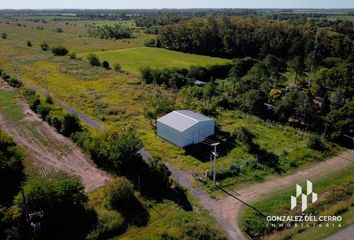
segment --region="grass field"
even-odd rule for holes
[[[196,66],[205,66],[209,65],[222,64],[227,62],[227,60],[220,58],[211,57],[192,54],[177,52],[158,48],[141,47],[137,48],[122,49],[108,51],[92,52],[97,55],[101,61],[107,60],[112,66],[117,63],[121,65],[123,70],[138,74],[140,69],[148,66],[153,69],[164,68],[187,68],[193,65]],[[79,56],[85,57],[87,54],[79,54]]]
[[[16,96],[15,92],[10,91],[6,90],[0,89],[0,112],[2,112],[5,116],[7,118],[11,120],[12,121],[16,121],[21,120],[24,116],[23,112],[22,111],[18,106],[16,102]]]
[[[26,42],[27,40],[31,41],[33,45],[32,49],[39,49],[39,45],[45,40],[50,46],[59,45],[63,45],[73,52],[86,52],[126,48],[143,46],[145,41],[154,36],[142,33],[142,31],[136,29],[133,34],[133,38],[128,39],[112,40],[94,38],[88,37],[88,30],[87,25],[94,23],[98,25],[121,23],[117,21],[48,21],[44,23],[43,22],[23,21],[8,21],[1,18],[0,27],[0,33],[5,32],[9,35],[7,40],[1,40],[0,42],[6,42],[22,46],[26,46]],[[56,28],[60,28],[64,31],[61,33],[56,32]],[[122,22],[122,24],[131,25],[131,22]]]
[[[341,230],[354,222],[354,197],[349,195],[353,188],[353,177],[354,165],[351,166],[339,172],[313,182],[314,191],[318,194],[319,201],[310,207],[305,213],[315,212],[313,215],[322,216],[336,216],[340,215],[344,218],[341,223],[341,227],[330,227],[326,228],[314,227],[308,228],[306,227],[290,228],[262,237],[262,238],[270,240],[291,239],[322,239],[327,236]],[[251,205],[266,215],[302,215],[298,212],[294,213],[289,212],[290,202],[290,196],[295,194],[295,186],[294,186],[257,201],[257,202]],[[265,224],[265,220],[257,214],[256,215],[253,209],[245,208],[240,221],[241,226],[246,226],[255,227],[256,224],[262,228]],[[248,222],[251,218],[252,223],[249,222],[245,223],[246,219]],[[260,230],[261,236],[264,230]],[[305,184],[305,179],[304,182],[298,184]],[[328,222],[332,224],[333,222]]]

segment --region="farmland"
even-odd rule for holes
[[[352,113],[352,88],[350,84],[336,82],[330,90],[322,85],[332,76],[330,70],[350,82],[350,60],[330,59],[309,73],[309,65],[303,66],[312,54],[310,46],[297,57],[292,52],[280,51],[280,57],[269,54],[261,42],[256,45],[251,44],[243,49],[234,47],[238,44],[253,42],[252,38],[233,40],[224,35],[226,23],[218,18],[208,20],[221,29],[216,40],[218,48],[212,50],[212,42],[202,43],[210,33],[194,34],[196,47],[187,46],[183,29],[205,24],[205,19],[169,25],[156,35],[149,33],[150,27],[137,27],[134,20],[85,19],[65,14],[59,16],[48,15],[32,16],[0,15],[0,32],[8,35],[0,40],[0,70],[24,84],[17,90],[0,90],[0,113],[6,120],[4,126],[13,121],[13,136],[21,139],[21,132],[27,136],[19,142],[27,148],[32,149],[26,142],[35,142],[43,152],[48,152],[49,157],[33,154],[31,158],[56,159],[63,162],[46,168],[56,168],[80,176],[88,195],[87,205],[96,212],[99,223],[90,235],[93,239],[102,237],[100,231],[116,239],[153,239],[172,236],[178,239],[193,231],[197,222],[201,222],[200,231],[210,228],[223,240],[224,233],[216,231],[217,223],[203,207],[196,194],[191,194],[191,189],[181,190],[175,180],[168,181],[171,192],[156,199],[141,191],[140,187],[151,180],[140,177],[141,172],[107,168],[91,169],[91,161],[97,163],[95,158],[119,158],[120,144],[127,144],[120,139],[126,129],[134,129],[136,138],[142,141],[142,148],[156,160],[169,164],[192,179],[192,175],[202,176],[202,180],[193,182],[192,188],[209,194],[214,202],[225,199],[225,193],[214,187],[205,172],[210,169],[210,146],[203,143],[181,149],[156,136],[155,119],[174,109],[190,109],[211,116],[216,121],[216,134],[207,140],[219,141],[216,178],[222,187],[234,190],[244,189],[274,178],[282,178],[314,166],[346,150],[348,146],[341,141],[346,133],[350,135]],[[51,112],[63,104],[83,113],[87,119],[98,121],[103,128],[91,129],[82,118],[83,130],[78,134],[64,138],[46,123],[52,124],[46,116],[39,120],[23,123],[24,111],[18,104],[18,96],[26,94],[28,89],[36,90],[43,107],[48,105],[47,98],[52,99]],[[106,199],[111,187],[104,187],[111,178],[126,176],[134,185],[133,195],[143,207],[147,216],[145,225],[137,224],[120,212],[108,207]],[[88,34],[89,27],[96,27],[118,24],[132,29],[132,37],[120,39],[92,37]],[[93,174],[106,170],[111,173],[95,181],[82,169],[70,170],[70,164],[81,165],[74,158],[82,159]],[[258,41],[263,41],[258,30],[253,31],[252,18],[235,18],[231,24],[241,24]],[[70,52],[67,56],[56,56],[40,47],[44,41],[51,48],[60,44]],[[107,61],[111,68],[91,65],[86,58],[94,53],[101,62]],[[335,176],[324,182],[319,182],[318,191],[328,191],[328,187],[338,182]],[[298,27],[288,23],[278,22],[277,27],[301,32],[303,26]],[[162,166],[153,162],[148,167],[154,173],[168,173]],[[148,67],[154,75],[153,81],[146,81],[140,71]],[[337,176],[346,184],[350,182],[350,169]],[[273,25],[263,18],[256,18],[255,22],[266,29]],[[176,26],[176,44],[170,38],[168,30]],[[220,66],[230,65],[220,78],[215,76]],[[170,83],[170,79],[184,80],[184,85],[177,87]],[[345,213],[347,224],[352,223],[352,208]],[[204,87],[192,84],[196,78],[208,82]],[[152,39],[163,46],[160,48],[145,45]],[[180,198],[193,206],[190,210],[183,209]],[[320,46],[331,46],[322,53],[332,52],[333,41]],[[303,236],[316,234],[315,230],[304,231]],[[312,47],[311,31],[305,40]],[[261,209],[270,207],[261,202],[255,205]],[[112,234],[109,227],[110,221],[116,224]],[[48,138],[43,134],[48,132],[56,136]],[[122,68],[118,71],[113,68],[117,63]],[[52,157],[51,146],[57,148]],[[269,198],[274,207],[277,200]],[[325,29],[322,34],[333,34]],[[349,46],[343,56],[347,58]],[[237,52],[237,59],[230,58]],[[253,52],[254,47],[262,53]],[[345,38],[344,45],[351,41]],[[291,51],[299,50],[295,45]],[[266,110],[265,103],[272,108]],[[207,31],[208,25],[200,31]],[[31,110],[40,112],[38,107]]]

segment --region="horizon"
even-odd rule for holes
[[[41,0],[20,0],[16,1],[7,1],[1,4],[0,10],[77,10],[81,9],[86,10],[134,10],[167,9],[354,9],[354,1],[352,0],[333,1],[327,0],[314,0],[310,1],[306,0],[268,0],[270,1],[258,0],[249,1],[243,0],[221,0],[217,2],[210,0],[181,0],[177,1],[155,0],[148,1],[140,0],[135,0],[127,2],[112,0],[105,0],[98,2],[87,0],[78,0],[74,1],[68,0],[57,1]]]

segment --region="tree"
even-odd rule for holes
[[[78,132],[82,130],[79,119],[78,118],[75,114],[69,113],[67,113],[64,117],[61,132],[64,136],[70,136],[74,133]]]
[[[31,41],[27,40],[26,43],[27,47],[32,47],[32,45]]]
[[[8,203],[6,201],[11,201],[13,196],[19,191],[20,183],[22,180],[24,175],[23,172],[23,162],[24,156],[21,150],[17,146],[13,140],[13,139],[6,135],[0,130],[0,193],[1,191],[0,204]]]
[[[92,66],[101,66],[101,64],[99,58],[98,59],[97,55],[93,54],[89,54],[87,57],[87,59]]]
[[[303,60],[301,56],[297,56],[290,60],[289,65],[289,69],[295,73],[295,82],[298,81],[298,77],[303,75],[303,73],[305,69],[305,65]]]
[[[49,44],[48,46],[47,42],[43,41],[40,45],[41,49],[44,51],[48,51],[49,49]]]
[[[63,173],[51,174],[51,177],[42,177],[32,178],[27,181],[24,186],[24,191],[27,201],[26,207],[24,204],[24,200],[21,194],[18,194],[15,201],[19,213],[22,217],[24,219],[27,212],[32,213],[43,212],[43,216],[40,220],[41,224],[40,230],[36,234],[37,239],[83,239],[87,233],[95,219],[95,217],[86,206],[88,199],[84,192],[84,188],[79,179],[74,177],[69,176]],[[21,224],[21,228],[24,235],[27,236],[27,223],[24,221]]]
[[[154,125],[155,121],[158,117],[171,111],[174,109],[175,103],[171,96],[166,93],[165,93],[160,90],[155,90],[146,95],[144,103],[144,116],[148,119],[149,119],[151,124]]]
[[[7,39],[8,36],[7,33],[4,32],[2,33],[1,34],[2,39]]]
[[[65,47],[61,46],[53,46],[51,50],[54,56],[63,56],[67,55],[68,51],[69,52]]]
[[[104,61],[103,60],[102,65],[105,69],[110,69],[110,66],[108,61]]]

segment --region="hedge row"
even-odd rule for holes
[[[12,87],[18,88],[22,86],[24,84],[21,81],[16,78],[13,77],[7,74],[4,70],[0,69],[0,77]]]
[[[43,102],[40,97],[35,90],[27,90],[23,93],[31,109],[40,115],[41,118],[46,121],[52,126],[60,133],[67,137],[71,137],[74,133],[82,131],[82,127],[78,118],[75,114],[65,112],[60,108],[54,105],[52,99],[47,96]]]

